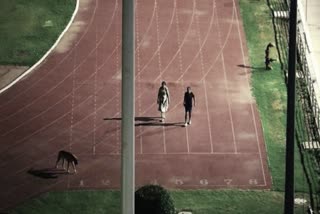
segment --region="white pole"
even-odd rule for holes
[[[134,57],[134,8],[134,0],[123,0],[122,3],[122,70],[122,120],[121,127],[122,133],[121,169],[122,173],[121,178],[121,214],[134,214],[134,203],[135,181],[135,146],[134,135],[135,137],[134,128],[134,114],[135,110],[134,103],[134,99],[135,95],[134,90],[134,72],[135,68]]]

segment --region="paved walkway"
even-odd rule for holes
[[[313,56],[315,60],[316,68],[315,72],[320,73],[320,69],[319,71],[320,65],[320,14],[320,1],[318,0],[300,0],[301,4],[303,7],[305,17],[304,17],[308,26],[309,30],[309,35],[311,39],[311,46],[309,46],[311,53],[315,56]]]
[[[307,22],[309,28],[309,32],[311,37],[313,46],[312,48],[313,52],[316,56],[317,62],[319,66],[320,56],[320,7],[320,1],[318,0],[304,0],[302,1],[305,11],[305,18]]]

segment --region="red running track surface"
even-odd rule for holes
[[[221,188],[268,189],[271,183],[261,125],[255,102],[250,90],[250,70],[240,65],[248,65],[246,43],[237,0],[218,0],[136,0],[136,75],[136,187],[153,182],[169,188],[189,189],[202,188],[206,189]],[[120,116],[121,100],[121,1],[81,0],[79,11],[72,26],[59,45],[37,69],[0,96],[0,169],[1,177],[0,210],[5,210],[41,193],[54,190],[105,188],[114,189],[120,187],[120,132],[121,120]],[[79,158],[78,173],[69,175],[53,169],[58,151],[63,149],[71,151]],[[158,87],[163,80],[167,81],[171,96],[171,101],[165,124],[159,122],[156,100]],[[196,106],[193,111],[192,126],[182,127],[184,120],[183,95],[187,86],[191,86],[196,98]],[[41,173],[53,172],[52,177],[47,179],[27,173],[31,169]]]

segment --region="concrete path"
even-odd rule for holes
[[[305,18],[307,24],[309,29],[309,33],[311,40],[311,42],[312,46],[310,47],[311,51],[311,52],[314,56],[314,59],[316,59],[316,68],[317,68],[316,72],[320,74],[320,69],[319,71],[320,65],[320,15],[320,1],[318,0],[300,0],[301,4],[303,7]]]

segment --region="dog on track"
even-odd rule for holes
[[[61,150],[62,151],[59,151],[56,163],[56,168],[58,168],[58,164],[61,160],[62,162],[62,166],[64,170],[64,165],[65,160],[68,164],[67,165],[67,171],[69,174],[69,167],[70,163],[72,164],[74,171],[75,174],[77,172],[76,169],[75,165],[79,164],[78,163],[78,158],[76,156],[69,152]]]

